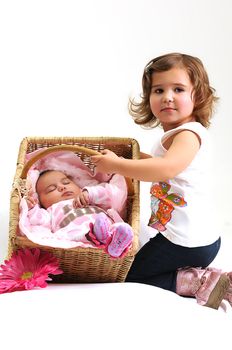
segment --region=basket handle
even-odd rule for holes
[[[82,146],[74,145],[57,145],[59,146],[54,146],[47,148],[44,150],[43,150],[31,158],[25,165],[22,170],[21,177],[23,179],[25,179],[29,170],[34,163],[45,156],[51,153],[53,153],[59,151],[71,151],[75,152],[80,151],[88,155],[100,155],[100,153],[99,152]]]
[[[34,163],[43,157],[51,153],[53,153],[59,151],[71,151],[76,152],[78,151],[90,156],[95,155],[100,155],[101,153],[95,150],[90,149],[83,146],[75,145],[56,145],[58,146],[53,146],[45,149],[40,152],[28,160],[28,161],[24,166],[21,173],[21,179],[26,179],[28,171]],[[133,195],[134,193],[134,188],[132,182],[133,181],[129,178],[125,177],[125,178],[127,185],[128,191],[128,195]]]

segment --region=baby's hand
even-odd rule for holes
[[[79,208],[84,207],[89,205],[89,195],[87,190],[83,190],[80,194],[80,195],[75,198],[74,197],[73,203],[73,207],[75,208]]]
[[[30,189],[27,195],[24,197],[27,203],[29,210],[33,208],[38,202],[38,200],[39,199],[35,198],[34,193],[32,189]]]

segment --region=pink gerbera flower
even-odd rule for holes
[[[41,251],[37,248],[32,249],[22,249],[14,252],[9,260],[5,260],[3,265],[0,265],[0,294],[3,293],[24,290],[28,290],[37,287],[43,288],[47,286],[46,281],[51,281],[50,274],[57,275],[63,273],[59,266],[58,260],[49,252]]]

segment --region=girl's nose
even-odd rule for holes
[[[165,102],[173,102],[174,98],[172,92],[171,91],[167,91],[163,96],[164,103]]]

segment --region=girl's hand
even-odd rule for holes
[[[106,149],[101,152],[102,154],[100,155],[92,156],[91,159],[93,163],[96,167],[97,172],[108,173],[112,173],[116,172],[116,166],[118,162],[120,159],[115,153],[107,149]]]
[[[36,198],[35,197],[34,193],[32,189],[31,188],[28,192],[28,194],[24,197],[27,203],[28,207],[29,210],[33,208],[37,203],[38,205],[38,199]]]
[[[75,199],[74,197],[73,203],[73,207],[75,208],[79,208],[84,207],[89,205],[89,195],[87,190],[83,190]]]

